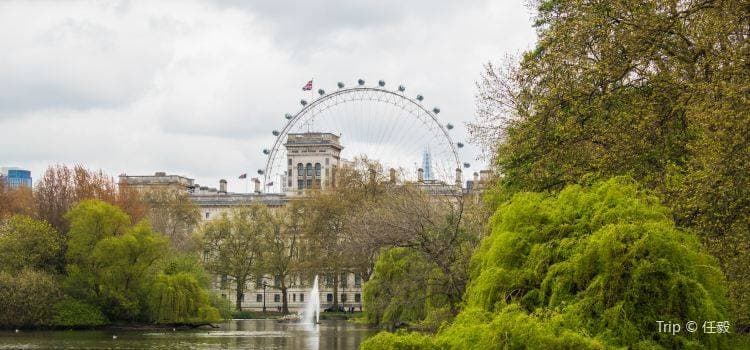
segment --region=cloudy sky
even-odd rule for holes
[[[314,76],[316,88],[333,89],[339,80],[353,86],[359,77],[371,84],[382,78],[392,87],[404,83],[412,93],[420,93],[441,108],[440,118],[458,126],[453,132],[456,141],[467,137],[462,124],[473,119],[475,86],[484,63],[498,61],[532,47],[535,38],[525,1],[346,0],[312,1],[101,1],[81,2],[0,1],[0,166],[18,166],[30,169],[36,177],[51,163],[81,164],[110,173],[149,174],[158,171],[187,175],[202,184],[216,187],[220,178],[230,179],[230,190],[245,191],[237,177],[241,173],[253,173],[265,163],[260,149],[274,141],[270,131],[284,126],[283,114],[298,111],[302,85]],[[475,149],[468,146],[462,154],[463,159],[476,158]]]

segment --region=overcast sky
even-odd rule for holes
[[[498,62],[532,47],[535,38],[525,1],[446,1],[424,0],[308,1],[119,1],[74,2],[0,1],[0,166],[17,166],[30,169],[35,180],[50,163],[80,164],[116,175],[122,173],[139,175],[162,171],[189,176],[201,184],[217,187],[220,177],[230,180],[230,190],[245,191],[237,176],[246,172],[252,176],[264,163],[261,149],[274,141],[270,131],[284,126],[283,114],[298,111],[304,83],[315,76],[315,88],[334,89],[338,80],[353,85],[361,77],[371,84],[382,78],[392,87],[402,84],[441,108],[440,119],[458,126],[453,132],[456,140],[466,139],[464,123],[473,119],[475,86],[485,62]],[[468,146],[462,154],[465,160],[476,156],[475,149]]]

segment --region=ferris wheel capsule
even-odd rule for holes
[[[285,118],[288,120],[290,120],[294,117],[290,114],[288,112],[286,115],[285,113]]]
[[[306,106],[308,103],[306,100],[302,99],[300,102],[302,106]]]
[[[405,91],[405,86],[403,85],[399,85],[398,87],[398,91],[403,92]]]
[[[385,81],[383,80],[379,80],[378,84],[379,84],[380,87],[384,87],[385,85]]]
[[[417,95],[416,98],[418,101],[423,101],[424,97],[421,95]]]
[[[434,107],[433,110],[434,113],[436,114],[440,113],[440,109],[438,107]]]
[[[262,152],[264,152],[262,153],[266,155],[270,154],[270,150],[266,148],[264,148]]]
[[[263,175],[264,173],[265,172],[261,169],[258,169],[257,172],[259,175]]]
[[[338,82],[337,85],[339,89],[346,87],[344,86],[346,85],[342,82]]]
[[[317,91],[319,95],[323,96],[325,93],[326,92],[322,89],[320,89]]]
[[[273,136],[279,136],[280,132],[277,130],[273,130],[272,132]]]
[[[447,125],[446,123],[446,127],[448,130],[452,130],[454,127],[454,125],[450,123],[448,123]]]
[[[464,146],[465,145],[461,142],[459,142],[455,145],[459,148],[463,148]]]
[[[470,163],[463,163],[463,167],[465,168],[469,168],[471,166]]]
[[[363,86],[365,83],[366,82],[362,79],[358,79],[358,84],[361,86]]]

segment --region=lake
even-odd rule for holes
[[[138,331],[85,330],[65,331],[22,331],[18,333],[11,331],[0,331],[0,349],[307,349],[311,350],[324,349],[357,349],[360,342],[378,331],[364,326],[342,320],[322,320],[315,331],[309,331],[310,325],[291,323],[279,323],[274,320],[233,320],[222,324],[217,329]],[[113,335],[117,335],[117,339],[113,339]]]

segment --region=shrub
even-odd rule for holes
[[[63,327],[92,327],[104,325],[108,323],[108,321],[102,312],[96,307],[81,301],[70,298],[65,298],[53,306],[54,314],[51,325]]]
[[[361,342],[360,349],[363,350],[389,349],[394,350],[425,350],[438,349],[431,337],[416,333],[398,333],[382,332]]]
[[[14,276],[5,272],[0,272],[0,311],[0,327],[32,327],[49,325],[53,312],[49,305],[55,303],[60,297],[60,286],[52,275],[44,272],[30,269],[24,269]]]

